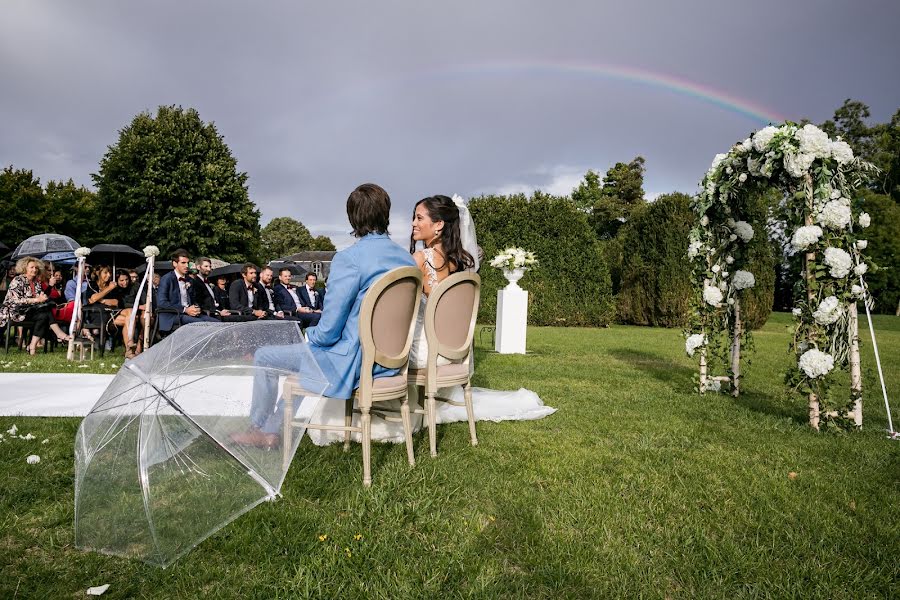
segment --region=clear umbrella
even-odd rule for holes
[[[241,445],[230,437],[249,428],[254,388],[265,378],[279,382],[270,388],[280,390],[285,377],[296,377],[310,394],[320,395],[328,385],[295,323],[268,321],[244,323],[199,323],[180,327],[160,343],[124,365],[79,428],[76,440],[75,527],[77,547],[136,558],[165,567],[210,535],[254,506],[279,494],[288,467],[280,450]],[[292,368],[272,367],[256,358],[266,346],[283,346],[292,353]],[[292,457],[305,430],[297,427],[287,439]]]
[[[11,259],[16,259],[27,256],[32,256],[40,258],[51,252],[63,252],[76,250],[79,246],[75,240],[67,236],[51,233],[46,233],[29,237],[20,244],[13,253]]]

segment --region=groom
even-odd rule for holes
[[[389,239],[388,231],[391,202],[388,193],[378,185],[368,183],[359,186],[349,196],[346,207],[348,218],[357,242],[334,256],[328,281],[327,299],[318,326],[306,329],[310,350],[329,384],[323,395],[337,399],[348,399],[359,384],[362,354],[359,332],[359,320],[362,301],[370,286],[388,271],[401,266],[416,266],[410,253]],[[283,417],[278,399],[278,374],[270,368],[300,371],[295,347],[289,346],[261,347],[255,354],[255,364],[266,368],[258,368],[254,381],[250,431],[231,435],[237,443],[262,447],[276,447],[279,443]],[[373,373],[376,378],[396,375],[399,371],[376,364]]]

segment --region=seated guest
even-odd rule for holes
[[[233,282],[229,288],[229,296],[230,310],[236,313],[248,316],[252,315],[258,319],[266,318],[266,312],[262,307],[262,302],[259,297],[260,291],[257,286],[257,275],[258,269],[254,263],[245,263],[241,270],[241,277]]]
[[[305,276],[305,285],[301,286],[297,292],[303,306],[308,308],[316,313],[321,313],[324,306],[324,301],[325,289],[320,290],[316,289],[317,275],[311,272]]]
[[[137,271],[133,269],[128,271],[128,275],[130,279],[132,284],[135,284],[139,282],[139,275]]]
[[[260,290],[259,296],[262,300],[262,309],[266,311],[267,318],[296,321],[298,318],[291,314],[291,305],[283,306],[277,299],[275,290],[273,286],[274,282],[274,272],[271,267],[267,266],[260,271],[258,286]]]
[[[98,304],[98,303],[110,308],[118,308],[119,302],[114,293],[112,297],[110,296],[118,286],[113,280],[111,267],[104,265],[100,265],[94,270],[86,291],[87,299],[87,305]]]
[[[55,321],[63,324],[63,328],[70,322],[74,311],[74,301],[66,301],[63,275],[60,270],[53,270],[46,282],[42,284],[43,290],[50,300],[54,305],[51,309]]]
[[[224,306],[220,301],[220,296],[216,292],[221,290],[215,286],[209,276],[212,266],[209,258],[201,257],[195,262],[197,273],[194,278],[195,282],[195,298],[204,313],[225,322],[238,322],[250,320],[255,320],[255,317],[242,315],[234,313],[228,308],[227,293],[223,294],[225,302]]]
[[[181,248],[173,253],[172,260],[174,270],[161,277],[158,294],[158,308],[167,310],[158,314],[160,331],[170,331],[178,325],[199,322],[216,322],[215,318],[203,314],[195,298],[192,281],[187,275],[190,261],[188,253]]]
[[[220,309],[231,310],[228,289],[228,276],[224,275],[220,275],[215,278],[215,284],[212,289],[216,302],[220,308]]]
[[[321,316],[321,311],[315,312],[307,306],[304,306],[298,292],[298,288],[290,283],[291,277],[291,272],[289,268],[282,268],[279,273],[279,280],[274,285],[276,302],[276,306],[287,314],[292,314],[296,316],[304,328],[317,325]]]
[[[17,275],[16,270],[15,264],[11,264],[7,269],[2,278],[0,278],[0,291],[7,291],[12,281]]]
[[[77,266],[72,271],[72,278],[66,282],[64,290],[64,296],[67,301],[72,302],[74,301],[76,296],[77,276]],[[83,305],[87,303],[87,298],[86,294],[88,286],[88,282],[91,276],[91,270],[89,265],[85,264],[84,267],[83,277],[81,286],[82,300]]]
[[[32,338],[27,348],[29,354],[35,355],[37,346],[41,344],[51,330],[60,342],[67,342],[70,338],[56,323],[53,318],[47,295],[43,292],[40,285],[39,274],[43,267],[43,262],[33,257],[24,257],[16,263],[17,276],[11,282],[3,303],[0,307],[0,327],[13,326],[26,320],[33,321]]]

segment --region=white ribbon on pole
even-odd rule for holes
[[[889,436],[893,439],[900,439],[900,433],[894,430],[890,408],[877,344],[869,306],[871,298],[868,292],[868,288],[863,279],[862,275],[859,276],[860,284],[864,291],[864,299],[863,303],[865,307],[870,335],[872,341],[874,353],[887,415]]]
[[[148,267],[140,284],[129,318],[127,326],[126,333],[130,342],[133,335],[138,308],[141,303],[144,287],[150,277],[152,277],[152,268],[150,265],[154,257],[147,257]]]
[[[69,326],[69,333],[70,339],[67,354],[67,360],[72,360],[74,357],[74,341],[77,324],[81,317],[82,299],[82,287],[84,272],[85,257],[80,255],[77,259],[78,268],[77,272],[74,305],[72,315]]]

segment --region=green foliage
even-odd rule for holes
[[[43,193],[39,180],[33,174],[31,170],[21,169],[15,169],[10,165],[0,172],[0,240],[12,248],[25,239],[35,234],[47,232],[41,220],[42,215]]]
[[[690,196],[680,193],[662,195],[655,201],[635,211],[619,235],[622,249],[621,286],[617,299],[619,317],[625,323],[670,327],[679,327],[685,324],[690,306],[692,293],[691,264],[686,259],[687,240],[694,221],[694,215],[690,206]]]
[[[98,173],[92,175],[98,191],[98,213],[103,220],[106,238],[138,248],[151,244],[165,250],[183,247],[196,255],[216,256],[231,262],[256,257],[259,251],[259,212],[248,197],[246,173],[238,172],[236,160],[213,124],[203,122],[196,110],[170,106],[160,106],[155,116],[147,112],[137,115],[130,124],[120,131],[117,142],[109,148],[101,161]]]
[[[599,239],[608,239],[614,237],[623,223],[628,221],[633,210],[644,202],[643,178],[645,158],[638,156],[629,163],[617,163],[607,171],[606,175],[603,179],[603,186],[599,192],[599,196],[593,208],[592,223]]]
[[[313,238],[312,243],[310,250],[317,251],[337,251],[336,247],[333,242],[329,237],[324,235],[321,235]]]
[[[496,291],[507,284],[501,272],[487,264],[489,260],[508,247],[518,246],[535,253],[539,262],[538,267],[528,270],[520,284],[530,292],[529,323],[575,326],[595,326],[608,324],[613,314],[613,307],[608,270],[599,245],[585,215],[567,198],[554,197],[537,192],[529,199],[521,194],[510,196],[484,196],[472,199],[468,206],[475,224],[479,243],[486,258],[481,268],[482,292],[479,321],[493,323],[496,315]]]
[[[591,213],[594,207],[599,205],[604,198],[599,174],[592,170],[588,170],[583,179],[575,190],[572,191],[571,198],[579,210],[587,213]]]
[[[746,269],[755,275],[755,287],[740,291],[741,315],[744,327],[748,330],[760,329],[768,320],[773,308],[776,276],[775,268],[778,256],[772,243],[767,234],[766,225],[770,207],[781,199],[782,195],[778,189],[771,189],[760,194],[750,196],[744,206],[744,217],[756,227],[757,235],[751,240],[742,245],[746,260]]]
[[[868,245],[864,253],[869,262],[878,265],[866,274],[865,279],[875,303],[875,312],[895,314],[900,306],[900,206],[888,196],[868,192],[863,194],[862,208],[871,215],[871,226],[861,231],[860,237],[867,239]]]
[[[261,231],[261,249],[263,262],[267,262],[274,259],[310,249],[313,244],[313,238],[306,226],[292,217],[277,217],[268,223]]]
[[[94,192],[83,186],[77,186],[71,178],[66,182],[49,181],[44,192],[44,221],[51,231],[70,236],[82,245],[89,247],[108,240],[107,234],[97,227],[97,198]],[[109,240],[112,244],[117,242]]]

